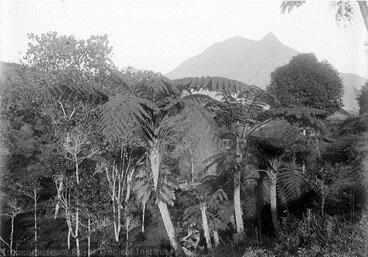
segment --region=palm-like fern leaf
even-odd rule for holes
[[[287,12],[288,13],[292,11],[293,9],[302,5],[305,4],[306,1],[304,0],[284,0],[281,5],[281,12],[283,13]]]
[[[279,107],[277,108],[273,108],[264,112],[264,113],[260,114],[258,118],[262,119],[273,118],[281,118],[286,120],[292,124],[298,123],[304,126],[313,128],[325,134],[327,133],[327,129],[321,120],[327,116],[327,112],[323,110],[313,108],[305,107]]]
[[[284,164],[282,168],[281,167],[277,175],[277,190],[279,194],[279,195],[284,196],[279,198],[281,199],[284,197],[288,201],[294,200],[298,198],[303,192],[303,186],[305,185],[306,181],[305,175],[302,173],[300,168],[295,164],[291,163],[292,164]]]
[[[257,87],[253,85],[249,85],[242,82],[226,78],[220,77],[202,77],[198,78],[192,77],[185,78],[172,80],[172,84],[176,86],[180,89],[184,89],[189,90],[189,89],[200,90],[206,90],[220,92],[224,90],[229,91],[227,92],[234,93],[245,92],[249,94],[256,95],[263,91]]]
[[[152,133],[149,129],[147,120],[151,119],[151,115],[148,111],[146,111],[156,107],[153,103],[144,100],[140,98],[133,95],[128,94],[126,95],[117,95],[113,97],[107,102],[103,105],[100,116],[99,125],[101,130],[108,140],[113,141],[121,139],[127,135],[140,130],[146,133]]]
[[[101,91],[93,87],[87,87],[80,85],[77,86],[72,84],[68,84],[70,85],[63,85],[51,87],[50,90],[51,95],[57,99],[61,100],[78,101],[86,102],[94,104],[102,104],[108,101],[109,97]]]
[[[211,106],[215,104],[219,105],[221,104],[220,102],[205,94],[190,94],[183,97],[183,98],[186,102],[191,101],[199,104],[203,106]]]
[[[172,84],[170,80],[163,76],[152,75],[139,81],[133,88],[134,94],[141,98],[147,99],[153,102],[159,102],[163,100],[167,97],[177,96],[179,94],[179,90]],[[157,105],[161,106],[160,104]]]

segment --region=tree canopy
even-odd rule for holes
[[[368,80],[362,87],[360,90],[359,95],[358,94],[357,99],[359,107],[359,113],[361,114],[368,113]]]
[[[337,24],[344,24],[349,23],[354,18],[355,10],[359,8],[354,6],[353,2],[355,2],[359,7],[360,12],[362,16],[367,32],[368,32],[368,5],[367,1],[358,0],[356,1],[349,1],[333,0],[329,2],[331,2],[331,6],[336,10],[335,17]],[[282,13],[291,11],[295,8],[299,7],[307,2],[304,0],[284,0],[281,5],[281,11]]]
[[[289,63],[276,69],[275,71],[271,73],[271,82],[267,89],[268,92],[275,95],[279,100],[283,106],[300,106],[314,108],[323,110],[329,113],[333,113],[341,108],[343,105],[342,101],[343,89],[342,81],[336,69],[326,61],[319,62],[314,54],[299,54],[291,59]]]

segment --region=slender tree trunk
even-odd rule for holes
[[[277,210],[277,206],[276,187],[276,175],[274,172],[270,172],[271,185],[270,186],[270,198],[271,212],[273,225],[276,237],[279,233],[279,227]]]
[[[175,251],[175,252],[179,254],[182,253],[182,250],[176,235],[175,229],[171,219],[169,211],[166,203],[159,199],[158,199],[157,203],[159,208],[162,219],[164,223],[167,234],[170,241],[171,245]],[[158,188],[161,160],[161,153],[159,148],[159,144],[153,143],[151,147],[150,156],[150,160],[153,177],[154,185],[156,192]]]
[[[38,254],[37,251],[38,236],[37,235],[37,190],[35,187],[33,194],[34,192],[33,198],[34,196],[34,256],[37,257]]]
[[[263,179],[259,180],[256,187],[257,193],[257,197],[258,197],[256,202],[257,206],[257,216],[258,230],[261,237],[262,235],[262,218],[261,220],[262,208],[261,199],[263,199],[263,194],[262,189]]]
[[[11,228],[10,241],[10,245],[9,249],[10,251],[10,255],[12,256],[14,255],[13,248],[13,243],[14,229],[14,225],[15,217],[14,214],[11,218]]]
[[[126,181],[127,185],[126,196],[125,201],[126,205],[129,201],[131,192],[131,188],[132,180],[133,172],[129,172],[131,173],[127,175],[127,183]]]
[[[236,229],[236,225],[235,216],[233,215],[230,216],[230,221],[234,229],[235,227]]]
[[[126,230],[126,250],[125,248],[126,256],[130,255],[128,254],[129,248],[129,229],[127,225]]]
[[[118,242],[119,240],[119,236],[121,228],[120,219],[119,220],[120,212],[120,208],[116,203],[116,199],[113,199],[112,207],[113,209],[113,219],[114,231],[115,241]]]
[[[121,209],[119,205],[120,204],[117,200],[116,202],[117,214],[116,220],[117,226],[117,231],[116,238],[117,242],[118,242],[121,229]],[[119,198],[120,200],[120,197]]]
[[[77,157],[75,157],[75,169],[76,181],[78,185],[79,183],[79,166]]]
[[[68,228],[67,243],[67,247],[69,251],[71,248],[71,228]]]
[[[76,249],[77,255],[78,257],[80,256],[80,252],[79,235],[79,211],[77,206],[76,215],[76,220],[75,233],[76,245]]]
[[[144,233],[145,229],[145,224],[144,226],[145,218],[145,211],[146,205],[144,202],[142,205],[142,223],[141,227],[142,229],[142,233]]]
[[[212,249],[212,245],[211,240],[209,229],[208,221],[206,211],[206,207],[205,203],[201,203],[200,206],[202,221],[202,223],[204,234],[206,241],[207,247],[208,249]]]
[[[217,230],[214,229],[213,232],[214,237],[215,247],[218,247],[220,244],[220,238]]]
[[[240,190],[241,184],[240,186],[241,173],[238,169],[234,174],[234,205],[235,217],[237,233],[241,234],[244,233],[243,214],[241,204],[240,194]]]
[[[88,234],[87,237],[87,253],[88,257],[92,256],[91,255],[91,222],[90,217],[88,217],[87,234]]]
[[[194,157],[192,149],[189,149],[191,161],[191,182],[194,183],[195,178],[194,161]]]
[[[302,171],[304,173],[305,173],[306,167],[304,159],[303,158]],[[306,130],[307,129],[303,128],[303,133],[302,131],[304,137],[305,135],[306,137]]]
[[[324,217],[325,211],[324,212],[325,206],[325,198],[326,197],[322,196],[321,205],[321,213],[322,217]]]
[[[61,179],[61,181],[59,183],[57,190],[57,200],[58,200],[55,207],[54,219],[57,219],[60,207],[60,203],[59,203],[61,196],[61,192],[63,189],[63,179]]]
[[[78,257],[80,256],[80,252],[79,235],[79,215],[78,198],[76,202],[77,203],[76,212],[76,220],[75,231],[76,249],[77,255]],[[78,186],[79,184],[79,165],[77,156],[75,156],[75,168],[76,180]]]

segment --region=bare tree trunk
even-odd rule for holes
[[[37,245],[38,241],[37,230],[37,201],[38,197],[37,194],[37,190],[38,189],[34,188],[34,196],[33,194],[34,200],[34,256],[37,257],[38,253],[37,252]]]
[[[80,252],[79,237],[79,211],[77,208],[76,213],[76,222],[75,231],[76,247],[77,255],[78,257],[80,256]]]
[[[302,171],[304,173],[305,173],[306,167],[304,159],[303,158]],[[302,131],[303,136],[306,136],[306,130],[307,129],[303,128],[303,133]]]
[[[276,237],[279,233],[279,227],[277,209],[276,184],[276,175],[274,172],[270,172],[271,185],[270,186],[270,198],[271,212],[273,225]]]
[[[145,229],[145,224],[144,226],[145,218],[145,213],[146,203],[143,203],[142,206],[142,222],[141,226],[142,230],[141,229],[142,233],[144,233]]]
[[[218,247],[220,244],[220,238],[217,230],[214,229],[213,232],[214,237],[215,247]]]
[[[324,217],[325,211],[324,212],[325,206],[325,198],[326,197],[322,196],[321,205],[321,213],[322,217]]]
[[[91,222],[90,217],[88,217],[87,232],[87,253],[88,257],[92,256],[91,255]]]
[[[192,149],[189,149],[191,161],[191,182],[194,183],[195,178],[194,161],[194,157]]]
[[[128,254],[129,248],[129,229],[130,228],[126,227],[126,250],[125,248],[126,256],[130,255]]]
[[[71,248],[71,228],[68,228],[67,243],[67,247],[69,251]]]
[[[240,190],[241,184],[240,186],[241,173],[238,169],[234,174],[234,205],[235,217],[237,233],[241,234],[244,233],[243,214],[241,204],[240,194]]]
[[[117,243],[118,242],[121,229],[121,209],[119,205],[119,202],[116,201],[117,207],[117,214],[116,218],[117,232],[115,236],[116,236]]]
[[[57,219],[60,207],[60,201],[59,203],[61,196],[61,192],[63,189],[63,179],[61,179],[57,188],[57,200],[58,200],[55,207],[54,219]]]
[[[236,223],[234,215],[232,214],[230,217],[230,221],[234,229],[235,227],[236,229]]]
[[[13,244],[14,228],[14,222],[15,218],[14,214],[11,218],[11,227],[10,242],[9,251],[10,249],[10,255],[12,256],[14,255],[13,248]]]
[[[120,214],[120,208],[116,202],[116,199],[111,200],[113,201],[112,205],[113,211],[113,219],[114,231],[115,241],[117,242],[119,241],[119,237],[121,228],[120,219],[119,220]]]
[[[171,244],[176,253],[182,253],[182,249],[176,236],[176,234],[174,226],[172,222],[168,208],[166,203],[159,199],[158,199],[157,203],[159,208],[162,219],[164,223],[167,234]],[[153,143],[151,147],[150,156],[150,160],[153,177],[155,190],[157,191],[158,190],[158,186],[160,174],[161,158],[161,154],[158,143]]]
[[[130,172],[131,173],[127,175],[127,180],[126,178],[127,182],[126,180],[127,187],[126,194],[125,203],[128,204],[130,198],[131,190],[131,186],[132,182],[133,172]],[[126,171],[128,172],[130,171]]]
[[[79,236],[79,215],[78,198],[76,201],[77,205],[76,210],[76,216],[75,233],[76,247],[77,257],[81,256],[80,255],[80,251]],[[75,166],[76,180],[78,186],[79,184],[79,166],[77,156],[75,156]]]
[[[79,166],[77,157],[75,157],[75,169],[76,181],[78,185],[79,183]]]
[[[206,241],[207,247],[208,249],[212,249],[212,245],[211,240],[209,229],[208,221],[206,211],[206,207],[205,203],[201,203],[200,206],[201,213],[202,219],[202,223],[204,234]]]

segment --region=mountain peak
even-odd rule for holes
[[[277,38],[274,34],[270,32],[271,33],[266,34],[260,41],[265,42],[279,42],[279,40]]]

